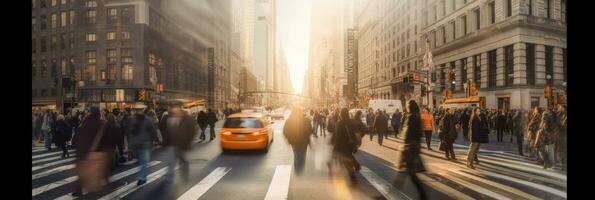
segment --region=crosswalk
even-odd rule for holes
[[[542,169],[540,165],[528,160],[524,157],[507,153],[482,151],[479,155],[482,164],[476,165],[476,170],[466,169],[464,160],[459,162],[442,161],[444,170],[436,172],[430,171],[417,174],[426,187],[430,188],[429,197],[436,194],[456,199],[567,199],[566,174]],[[61,151],[52,152],[38,151],[35,147],[32,151],[32,199],[77,199],[70,195],[76,186],[78,178],[75,171],[74,157],[69,158],[61,158]],[[148,187],[166,178],[168,167],[166,163],[155,159],[148,164],[150,172],[146,183],[140,186],[136,185],[136,175],[140,168],[137,162],[118,167],[109,178],[110,186],[108,190],[97,195],[94,199],[130,199],[133,193],[141,191],[143,187]],[[186,191],[178,191],[177,200],[203,199],[208,192],[225,181],[231,171],[243,170],[239,166],[212,166],[195,184],[191,184]],[[369,163],[363,163],[358,175],[363,178],[365,184],[371,185],[380,194],[386,199],[415,199],[416,194],[393,185],[394,180],[382,173],[396,173],[394,172],[380,172],[368,167]],[[279,164],[269,172],[272,176],[269,181],[268,188],[263,196],[265,200],[292,199],[291,193],[300,192],[291,190],[293,169],[291,164]],[[455,152],[463,158],[466,151],[465,146],[460,145]],[[442,152],[424,150],[423,154],[441,157]],[[77,153],[71,150],[70,155],[75,157]]]

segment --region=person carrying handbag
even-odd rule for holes
[[[359,170],[360,165],[359,164],[354,157],[353,154],[357,149],[353,126],[349,117],[348,108],[344,108],[340,110],[339,120],[335,127],[336,132],[333,136],[333,160],[337,160],[347,171],[351,180],[352,184],[357,184],[356,176],[355,175],[355,171]]]
[[[110,160],[108,154],[103,147],[104,133],[106,122],[100,119],[100,111],[98,107],[90,107],[90,115],[85,118],[82,123],[73,139],[73,143],[75,146],[77,151],[76,160],[76,170],[79,177],[78,185],[72,195],[75,196],[81,196],[83,192],[88,193],[100,192],[106,184],[109,170],[109,164]]]

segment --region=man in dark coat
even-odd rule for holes
[[[461,124],[463,132],[463,134],[465,141],[468,141],[469,137],[468,138],[469,126],[468,126],[470,118],[469,111],[465,110],[463,110],[460,118],[460,122],[459,123]]]
[[[500,111],[496,119],[497,138],[498,143],[503,141],[503,135],[506,128],[507,119],[505,113],[504,115],[504,111]]]
[[[511,119],[512,127],[511,126],[512,133],[516,138],[518,149],[519,155],[523,156],[523,150],[522,145],[523,147],[523,141],[524,137],[522,125],[522,118],[521,113],[520,111],[516,111]]]
[[[376,116],[374,120],[373,127],[375,131],[378,135],[378,142],[382,147],[382,143],[384,138],[384,134],[386,134],[388,130],[388,120],[382,111],[378,110]]]
[[[331,139],[333,146],[333,160],[337,160],[347,171],[353,184],[357,183],[355,172],[357,170],[359,170],[359,165],[352,154],[355,152],[356,144],[356,127],[352,122],[349,116],[348,109],[344,108],[340,110],[339,119],[335,126],[335,134],[332,135]]]
[[[409,100],[406,104],[407,113],[404,116],[403,126],[401,129],[401,135],[404,141],[404,146],[403,151],[399,151],[400,155],[397,162],[397,171],[402,172],[406,172],[410,176],[412,181],[418,192],[420,199],[428,199],[422,185],[415,173],[426,171],[420,156],[420,139],[422,135],[422,127],[420,114],[420,110],[417,104],[414,100]],[[397,179],[395,185],[401,188],[405,177],[401,177]]]
[[[207,126],[207,114],[203,111],[201,110],[197,116],[197,122],[199,126],[201,131],[200,136],[200,140],[203,140],[203,142],[206,138],[205,133]]]
[[[301,109],[296,107],[292,111],[283,128],[283,133],[288,142],[291,146],[293,150],[294,154],[294,167],[297,174],[301,174],[303,170],[305,162],[305,158],[308,145],[310,145],[310,135],[312,134],[312,130],[309,121]]]
[[[69,157],[69,153],[67,149],[66,144],[71,138],[72,134],[72,130],[70,125],[66,122],[63,115],[59,115],[57,118],[56,125],[56,131],[54,139],[57,146],[59,148],[63,151],[61,158]]]
[[[153,122],[145,113],[146,106],[139,103],[134,108],[134,115],[130,119],[129,124],[127,128],[128,136],[128,141],[130,148],[134,150],[139,161],[141,167],[138,173],[138,178],[137,185],[142,185],[147,182],[148,168],[148,164],[150,160],[151,146],[153,140],[153,136],[157,134],[155,126]]]
[[[391,124],[393,128],[395,136],[396,138],[398,134],[400,129],[399,130],[401,123],[402,115],[399,109],[395,113],[393,113],[391,120]]]
[[[163,145],[170,156],[168,156],[168,170],[166,176],[168,180],[173,182],[175,165],[177,160],[181,160],[183,164],[182,172],[185,174],[181,177],[187,178],[186,174],[188,170],[188,163],[185,157],[185,152],[191,149],[191,144],[192,140],[195,136],[196,127],[193,118],[182,110],[182,101],[169,101],[170,107],[168,113],[160,123],[160,128],[163,134]]]
[[[457,130],[456,126],[458,121],[455,117],[454,114],[454,109],[447,109],[447,111],[444,116],[441,120],[440,124],[440,128],[441,130],[439,136],[441,140],[445,143],[446,151],[445,149],[445,154],[446,158],[450,160],[451,159],[456,160],[456,156],[455,156],[453,144],[457,137]]]
[[[210,109],[208,109],[207,120],[208,126],[209,124],[210,132],[210,140],[212,140],[216,137],[215,134],[215,124],[218,120],[216,114]]]

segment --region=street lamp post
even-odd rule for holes
[[[546,77],[546,87],[549,91],[546,97],[547,101],[547,108],[549,109],[551,106],[551,87],[550,82],[549,84],[551,78],[552,78],[550,74],[547,74]]]

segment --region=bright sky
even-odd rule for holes
[[[307,70],[308,59],[309,41],[310,15],[310,0],[277,0],[277,30],[278,44],[283,46],[287,59],[293,88],[296,93],[301,93],[304,82],[304,77]]]

